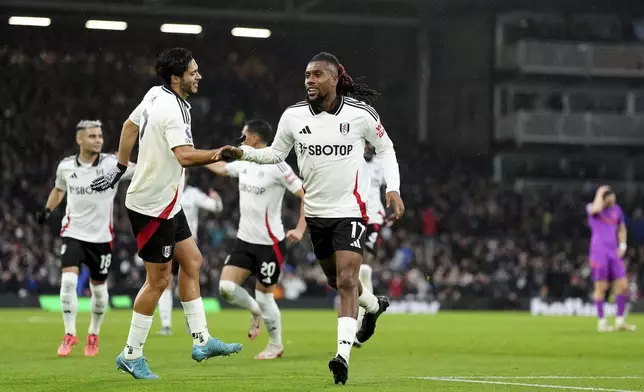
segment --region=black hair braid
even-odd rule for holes
[[[343,66],[339,62],[336,56],[330,53],[323,52],[314,56],[310,61],[324,61],[335,66],[338,71],[338,83],[336,87],[336,93],[340,95],[351,97],[364,102],[370,105],[373,105],[380,93],[375,90],[370,88],[365,84],[358,83],[348,74]]]
[[[339,79],[336,88],[337,93],[340,95],[351,97],[364,102],[370,105],[374,104],[380,94],[380,93],[375,90],[370,88],[365,84],[361,84],[353,80],[353,78],[349,75],[341,64],[338,64]]]

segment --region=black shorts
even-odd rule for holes
[[[257,277],[257,281],[267,286],[273,285],[278,282],[284,260],[286,248],[286,242],[285,240],[273,245],[260,245],[247,242],[237,239],[234,249],[225,261],[225,266],[234,266],[248,270]]]
[[[365,248],[367,251],[375,256],[377,253],[380,242],[379,233],[381,228],[381,224],[368,224],[367,226],[366,235]]]
[[[61,268],[72,267],[80,267],[81,264],[85,264],[89,268],[91,280],[104,281],[107,279],[109,269],[111,265],[112,256],[110,243],[92,243],[78,240],[73,238],[62,237],[63,244],[61,250]]]
[[[337,251],[352,251],[362,255],[365,243],[366,233],[366,226],[362,218],[306,218],[307,224],[315,254],[318,260],[324,260],[329,258]]]
[[[183,210],[180,210],[173,218],[167,219],[162,219],[141,214],[129,209],[127,211],[134,234],[136,238],[138,250],[138,254],[145,262],[158,263],[165,263],[173,258],[176,243],[184,240],[188,238],[192,235]]]

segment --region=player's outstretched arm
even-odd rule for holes
[[[179,163],[183,167],[189,167],[204,166],[215,162],[219,159],[215,159],[216,153],[217,150],[204,150],[196,149],[190,145],[181,145],[172,149]]]
[[[272,144],[268,147],[257,149],[244,145],[240,147],[236,147],[228,145],[217,150],[216,158],[221,161],[224,157],[236,160],[243,160],[263,164],[276,164],[285,160],[292,149],[294,145],[295,141],[287,125],[288,121],[287,115],[283,115],[280,121]]]

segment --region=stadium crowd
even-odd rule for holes
[[[402,177],[402,195],[408,208],[404,219],[382,231],[381,251],[374,266],[374,291],[396,298],[411,297],[420,299],[459,300],[466,298],[494,298],[504,303],[539,295],[555,298],[586,297],[591,290],[587,257],[588,236],[584,208],[593,194],[556,191],[523,192],[491,181],[489,157],[464,158],[436,152],[402,134],[403,128],[381,108],[382,118],[396,144]],[[154,52],[133,54],[124,49],[98,50],[79,41],[75,50],[51,43],[53,49],[39,51],[22,44],[0,46],[1,83],[6,94],[0,94],[0,173],[3,185],[0,189],[0,292],[19,292],[24,295],[59,292],[59,231],[64,206],[60,207],[44,227],[35,222],[35,212],[42,208],[53,183],[57,161],[75,152],[74,125],[82,118],[98,118],[104,123],[105,151],[115,151],[122,122],[153,82]],[[235,141],[245,119],[262,116],[274,124],[285,107],[301,99],[300,83],[293,83],[302,70],[289,71],[278,56],[253,53],[237,53],[226,47],[228,56],[211,56],[200,61],[205,77],[201,89],[208,93],[191,98],[194,136],[198,146],[215,147]],[[218,217],[204,213],[198,236],[204,259],[201,281],[204,297],[217,293],[219,271],[235,237],[238,217],[236,181],[215,177],[204,169],[190,169],[189,184],[218,190],[224,200],[224,210]],[[115,250],[109,281],[111,293],[136,293],[145,278],[142,262],[135,255],[135,243],[123,204],[123,185],[114,210]],[[280,281],[286,297],[333,295],[315,261],[308,238],[289,248],[286,269]],[[644,219],[638,197],[623,205],[628,217],[629,247],[627,256],[634,297],[644,282],[638,264],[644,257]],[[286,196],[285,227],[293,227],[297,218],[298,201]]]

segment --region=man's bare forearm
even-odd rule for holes
[[[215,156],[216,154],[216,150],[205,150],[192,149],[175,154],[178,160],[182,167],[189,167],[204,166],[216,162]]]
[[[51,211],[52,211],[59,206],[62,201],[64,197],[65,191],[57,188],[54,188],[50,193],[47,201],[46,204],[45,208]]]

